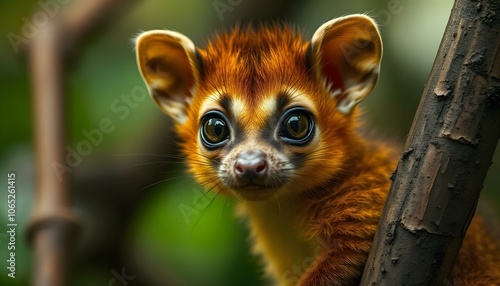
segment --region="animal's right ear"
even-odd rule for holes
[[[136,40],[136,54],[138,67],[152,97],[161,110],[181,124],[187,119],[187,107],[194,95],[197,85],[199,77],[200,69],[196,54],[196,47],[190,39],[183,35],[174,31],[162,30],[154,30],[140,34]]]
[[[376,23],[368,16],[361,14],[356,14],[334,19],[323,24],[315,33],[311,41],[311,56],[317,77],[332,96],[338,98],[338,110],[346,114],[350,113],[357,104],[368,95],[374,87],[378,77],[382,55],[382,43]]]

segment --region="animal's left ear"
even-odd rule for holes
[[[314,34],[311,43],[312,61],[317,77],[334,97],[339,97],[338,109],[346,115],[373,89],[378,78],[382,53],[382,43],[376,23],[368,16],[360,14],[356,14],[331,20],[322,25]]]
[[[152,97],[163,112],[175,119],[178,123],[182,124],[186,121],[188,106],[195,94],[201,68],[201,62],[197,58],[197,50],[193,42],[185,36],[177,32],[166,30],[152,30],[141,34],[136,40],[136,54],[138,67]]]

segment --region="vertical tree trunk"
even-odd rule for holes
[[[418,109],[396,172],[379,226],[365,269],[361,285],[432,285],[445,283],[474,213],[480,191],[500,135],[500,1],[478,0],[456,0],[451,16]]]

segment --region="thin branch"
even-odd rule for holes
[[[69,207],[68,190],[68,180],[62,176],[58,176],[52,167],[55,162],[64,162],[65,130],[64,105],[64,95],[62,90],[63,76],[63,62],[59,54],[60,49],[58,39],[59,35],[58,26],[55,22],[50,22],[30,43],[31,70],[33,81],[36,156],[37,184],[36,203],[29,231],[29,236],[35,247],[35,260],[33,280],[33,285],[67,285],[65,276],[67,264],[66,250],[70,248],[71,241],[78,224]]]
[[[112,4],[116,5],[118,1],[94,1],[84,9],[70,17],[65,17],[64,11],[49,21],[28,44],[28,50],[32,77],[36,155],[37,186],[35,207],[28,231],[28,236],[34,247],[34,264],[33,285],[68,285],[67,280],[69,255],[79,223],[70,208],[67,173],[56,171],[65,161],[66,130],[65,105],[65,96],[63,90],[63,86],[65,78],[65,55],[62,44],[67,40],[65,34],[71,34],[74,41],[80,37],[96,23],[95,19],[109,9]]]

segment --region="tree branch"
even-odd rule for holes
[[[425,89],[396,172],[374,242],[365,269],[361,285],[432,285],[445,283],[474,213],[479,195],[497,143],[500,136],[500,41],[498,34],[500,23],[500,1],[482,1],[456,0],[455,4],[431,73]]]
[[[94,18],[88,15],[102,15],[103,11],[107,11],[115,1],[94,1],[86,6],[90,9],[82,9],[80,13],[81,17],[64,17],[64,11],[49,21],[35,36],[28,45],[31,72],[32,76],[36,155],[37,187],[35,207],[28,230],[28,237],[34,246],[34,264],[33,285],[67,285],[68,262],[70,258],[68,254],[72,247],[75,235],[78,228],[78,222],[70,207],[68,186],[69,182],[67,176],[56,173],[54,164],[65,162],[66,129],[65,122],[65,98],[63,88],[65,76],[65,56],[63,45],[66,39],[65,35],[71,34],[75,40],[82,36]],[[64,19],[81,20],[64,22]]]
[[[64,276],[67,259],[65,252],[72,240],[71,237],[76,229],[77,223],[69,207],[68,200],[67,182],[64,178],[58,177],[51,166],[55,162],[64,162],[65,129],[64,110],[64,98],[62,88],[63,63],[59,55],[58,26],[52,21],[32,40],[30,48],[31,67],[34,88],[35,134],[36,147],[37,191],[36,203],[32,221],[29,230],[29,235],[35,246],[35,258],[36,264],[33,279],[36,285],[66,285]]]

